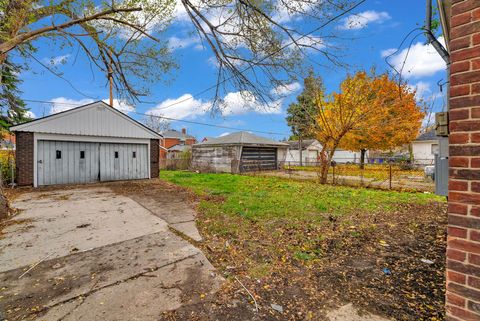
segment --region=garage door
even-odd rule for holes
[[[240,169],[243,172],[259,170],[272,170],[277,169],[277,148],[255,147],[243,147],[242,151]]]
[[[148,157],[146,144],[122,144],[54,141],[39,140],[37,146],[37,182],[38,186],[45,185],[83,183],[89,183],[99,181],[104,181],[148,178]]]

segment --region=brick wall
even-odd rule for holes
[[[449,217],[447,249],[447,285],[446,302],[447,320],[480,320],[480,0],[453,0],[450,38],[451,60],[450,95],[451,93],[449,119],[450,119],[449,196],[448,213]]]
[[[16,139],[17,142],[16,147],[16,180],[17,184],[21,186],[28,185],[33,185],[34,175],[34,134],[31,132],[16,132]]]
[[[150,177],[153,178],[158,178],[159,176],[159,148],[160,140],[158,139],[151,139],[150,142]]]

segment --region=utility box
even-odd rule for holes
[[[435,132],[436,136],[445,137],[449,136],[448,135],[448,122],[449,124],[448,117],[448,112],[439,112],[435,114]]]
[[[443,196],[448,196],[448,187],[449,167],[448,162],[449,154],[448,149],[449,151],[449,144],[448,137],[439,137],[439,152],[435,156],[435,194]]]

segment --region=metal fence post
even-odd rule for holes
[[[389,189],[392,189],[392,162],[389,162]]]

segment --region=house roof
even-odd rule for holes
[[[76,135],[112,137],[133,138],[142,138],[146,139],[155,138],[161,138],[161,135],[152,130],[118,110],[101,101],[98,101],[93,103],[84,105],[58,113],[30,121],[11,127],[10,130],[14,132],[31,132],[53,134]]]
[[[167,130],[162,132],[163,137],[166,138],[170,138],[187,139],[195,139],[195,137],[191,135],[182,133],[183,132],[179,131],[173,129],[171,130]]]
[[[306,149],[316,141],[315,139],[305,139],[307,140],[302,140],[302,150],[304,150]],[[299,142],[298,140],[296,141],[288,141],[284,142],[287,143],[289,145],[289,149],[292,150],[298,150],[299,148]]]
[[[435,130],[433,129],[430,130],[418,136],[416,140],[414,141],[429,141],[438,140],[438,138],[435,133]]]
[[[169,149],[168,147],[168,151],[176,151],[183,152],[191,149],[193,147],[190,145],[185,145],[177,144],[173,146],[172,145]]]
[[[216,138],[212,138],[204,142],[199,143],[194,146],[207,146],[230,145],[239,145],[262,146],[267,146],[288,147],[288,144],[280,142],[266,138],[255,135],[248,132],[243,131],[241,132],[237,132],[220,137]]]

